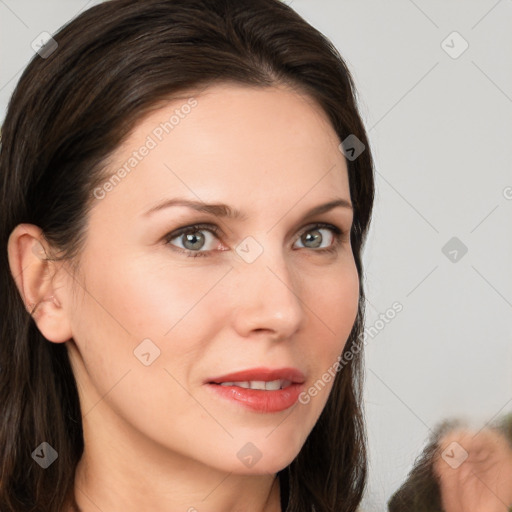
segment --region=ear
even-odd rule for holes
[[[63,306],[64,299],[67,295],[65,291],[66,281],[65,270],[58,267],[58,262],[52,261],[51,254],[51,249],[45,238],[41,229],[33,224],[19,224],[11,233],[8,242],[8,257],[10,269],[18,289],[27,309],[32,316],[38,328],[45,338],[52,342],[59,343],[67,341],[72,338],[71,327],[66,310]]]

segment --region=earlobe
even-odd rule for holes
[[[61,275],[57,276],[59,269],[51,257],[50,245],[45,241],[43,232],[39,227],[31,224],[19,224],[12,232],[8,241],[8,258],[11,272],[19,292],[27,310],[34,320],[38,328],[45,338],[56,343],[65,342],[72,338],[72,334],[66,308],[63,299],[65,295],[65,289],[58,279],[66,277]]]

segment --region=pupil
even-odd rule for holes
[[[203,235],[197,236],[198,235],[196,234],[201,232],[197,232],[193,234],[186,234],[186,240],[184,244],[186,248],[192,249],[196,249],[201,248],[202,245],[201,242],[204,242],[204,237]],[[191,243],[193,247],[187,247],[187,243]],[[199,240],[199,247],[196,245]]]
[[[304,236],[303,237],[303,242],[306,246],[306,242],[310,241],[317,242],[316,245],[311,245],[308,247],[316,247],[320,246],[322,240],[322,236],[317,229],[308,233]],[[316,233],[316,235],[311,235],[311,233]]]

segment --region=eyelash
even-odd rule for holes
[[[301,236],[309,231],[313,231],[320,228],[330,229],[334,234],[334,242],[329,248],[317,249],[312,249],[314,252],[327,254],[336,252],[341,244],[345,232],[336,226],[326,223],[319,222],[308,226],[303,230],[299,236]],[[221,230],[216,225],[200,223],[180,228],[170,233],[165,236],[166,243],[170,245],[170,241],[182,235],[204,230],[209,231],[217,237],[221,234]],[[200,257],[209,256],[211,251],[193,251],[179,248],[173,246],[173,250],[184,254],[188,257]]]

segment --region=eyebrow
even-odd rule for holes
[[[214,204],[210,204],[198,201],[181,198],[165,199],[151,208],[142,215],[146,217],[158,211],[171,207],[180,206],[187,207],[199,212],[204,213],[211,214],[218,217],[239,220],[246,220],[247,216],[237,209],[221,203]],[[354,210],[351,202],[342,198],[336,198],[326,203],[313,207],[305,213],[304,217],[310,217],[324,213],[338,207],[342,207],[347,209]]]

